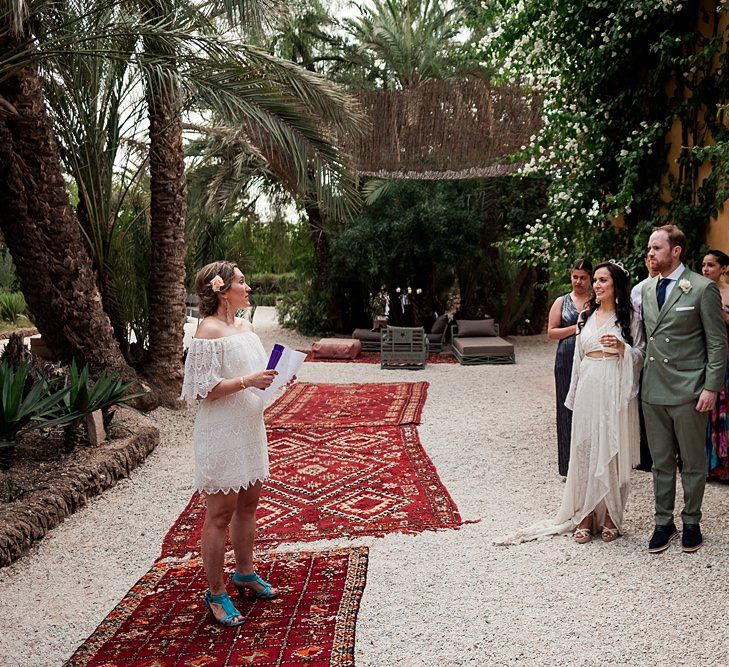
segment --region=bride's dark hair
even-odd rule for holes
[[[604,262],[594,267],[593,278],[598,269],[606,268],[612,277],[615,300],[616,322],[620,328],[625,342],[632,346],[633,342],[631,331],[631,324],[634,313],[630,297],[630,290],[629,273],[618,264],[611,262]],[[594,291],[584,311],[584,316],[578,320],[578,332],[581,331],[586,322],[599,306]]]

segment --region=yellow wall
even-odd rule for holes
[[[706,240],[708,247],[720,249],[729,253],[729,205],[725,205],[720,210],[716,218],[712,218],[707,233]],[[665,140],[670,144],[668,157],[669,169],[675,176],[677,171],[677,164],[676,160],[680,152],[683,142],[680,122],[676,120]],[[720,14],[719,34],[729,35],[729,15],[726,11]],[[717,0],[701,0],[701,8],[708,10],[710,14],[714,13]],[[704,180],[710,171],[710,164],[703,164],[699,171],[697,186]],[[713,26],[699,19],[697,26],[699,30],[710,36]],[[687,141],[690,148],[693,144],[693,138],[689,136]],[[663,194],[667,195],[664,189]]]

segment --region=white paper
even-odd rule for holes
[[[268,395],[275,391],[290,381],[297,372],[306,358],[306,353],[297,351],[282,345],[283,351],[275,369],[278,373],[269,387],[265,389],[258,389],[263,395]]]

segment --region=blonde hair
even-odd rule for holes
[[[217,312],[219,303],[219,294],[227,292],[231,285],[235,275],[234,269],[238,266],[234,263],[224,260],[207,264],[198,271],[195,278],[195,290],[200,300],[198,306],[200,314],[204,317],[213,315]],[[217,275],[223,280],[223,284],[218,291],[214,291],[211,282]]]
[[[672,249],[677,246],[681,248],[680,259],[683,259],[687,244],[686,236],[680,228],[672,224],[667,224],[662,226],[653,227],[653,232],[665,232],[668,237],[670,248]]]

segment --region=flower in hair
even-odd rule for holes
[[[615,259],[611,259],[607,261],[613,265],[620,269],[627,276],[631,275],[627,269],[626,269],[622,262],[614,260]]]
[[[211,286],[213,292],[219,292],[224,285],[224,281],[220,275],[216,275],[209,283]]]
[[[692,289],[692,285],[688,279],[683,279],[678,282],[678,286],[686,295]]]

